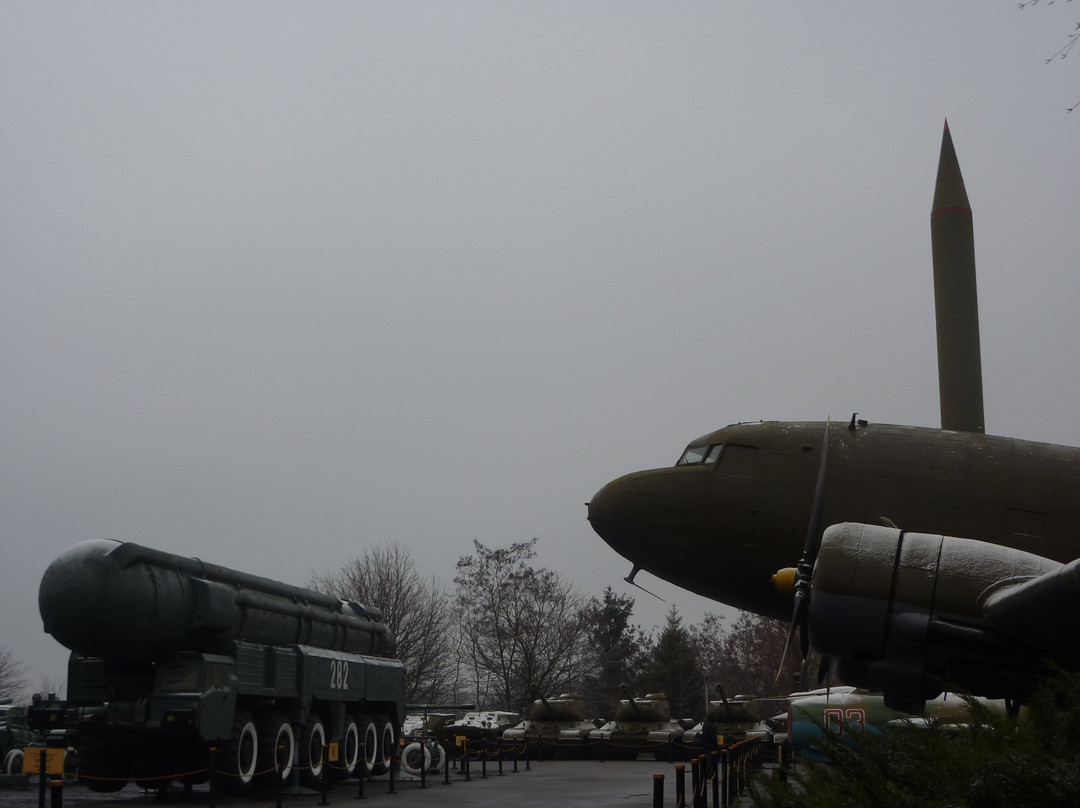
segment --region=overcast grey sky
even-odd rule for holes
[[[938,426],[928,217],[943,122],[948,117],[974,211],[988,432],[1078,445],[1080,133],[1080,54],[1044,65],[1080,17],[1074,4],[1019,9],[1016,2],[616,2],[2,3],[0,12],[0,511],[3,515],[0,643],[29,666],[31,685],[64,682],[66,652],[42,631],[35,594],[44,566],[68,546],[87,538],[125,539],[300,584],[377,542],[407,545],[423,571],[449,579],[475,538],[493,547],[539,535],[539,563],[557,570],[590,595],[621,583],[630,568],[589,529],[584,504],[601,485],[624,472],[672,464],[690,439],[736,420],[866,417],[872,421]],[[672,603],[694,622],[712,605],[642,574],[667,603],[638,596],[638,622],[658,625]]]

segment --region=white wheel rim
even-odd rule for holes
[[[284,767],[280,769],[280,779],[284,781],[289,777],[291,773],[295,750],[295,738],[291,724],[287,722],[283,722],[280,726],[276,735],[274,752],[276,765],[281,765],[277,762],[279,759],[278,747],[285,747],[286,751],[286,759]],[[283,743],[283,737],[286,739]]]

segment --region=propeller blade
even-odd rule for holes
[[[817,687],[821,686],[823,682],[829,674],[831,670],[832,659],[828,656],[822,656],[819,663],[817,678]]]
[[[822,444],[819,465],[810,517],[801,558],[796,567],[793,591],[794,603],[792,618],[776,680],[780,679],[790,646],[796,630],[799,632],[802,663],[801,682],[805,681],[805,665],[809,652],[808,618],[809,614],[810,585],[817,554],[820,547],[820,528],[825,488],[829,432],[831,416],[827,418]]]
[[[814,498],[803,551],[804,559],[808,558],[811,569],[820,545],[820,529],[821,515],[825,489],[829,431],[831,420],[831,415],[827,420],[822,445],[817,480],[816,479]]]

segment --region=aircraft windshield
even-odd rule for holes
[[[698,465],[714,463],[718,459],[723,445],[721,444],[713,444],[715,445],[688,446],[676,464],[677,466],[688,465]]]

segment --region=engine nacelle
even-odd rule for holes
[[[836,661],[837,674],[844,683],[884,692],[888,703],[907,706],[933,697],[948,687],[994,698],[1022,698],[1032,689],[1047,660],[1070,665],[1076,658],[1075,642],[1045,606],[1052,601],[1076,604],[1080,586],[1076,563],[1066,565],[1023,551],[969,539],[914,533],[876,525],[844,523],[826,529],[814,569],[809,614],[810,645]],[[1049,619],[1055,624],[1051,632],[1024,629]],[[1039,597],[1026,595],[1025,590],[1039,590]]]

